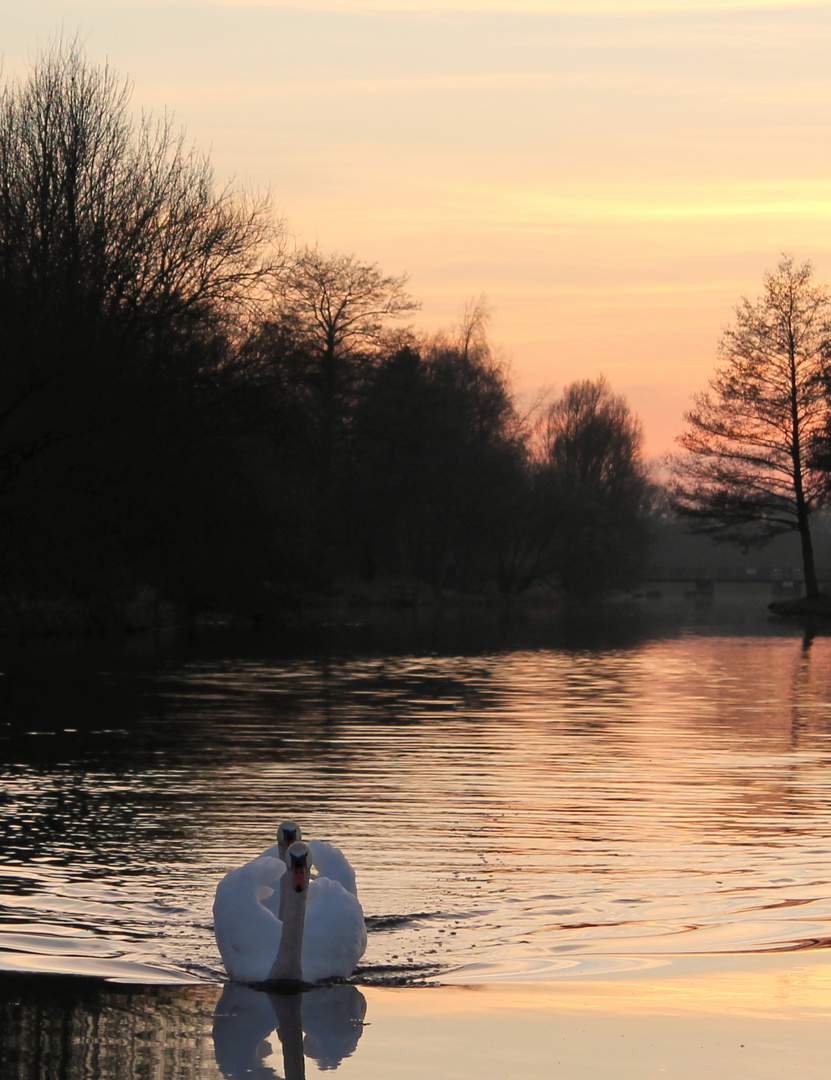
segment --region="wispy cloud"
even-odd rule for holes
[[[180,0],[190,4],[229,7],[260,7],[276,9],[347,13],[459,13],[472,14],[503,13],[512,14],[634,16],[645,14],[678,14],[715,12],[810,9],[827,6],[825,0]],[[149,5],[157,5],[162,0],[142,0]]]
[[[170,110],[198,145],[208,147],[218,175],[270,188],[293,233],[334,250],[352,251],[394,273],[408,271],[428,328],[454,320],[465,297],[485,291],[495,307],[495,335],[515,360],[515,377],[528,389],[604,371],[642,414],[650,441],[659,449],[672,438],[673,395],[679,415],[689,390],[706,378],[721,325],[742,292],[752,296],[782,250],[813,259],[819,276],[831,274],[831,144],[827,136],[831,78],[827,57],[831,4],[810,0],[31,0],[8,6],[3,23],[4,74],[25,71],[31,53],[61,25],[80,31],[92,61],[107,60],[135,81],[135,107]],[[643,388],[663,386],[657,404]]]

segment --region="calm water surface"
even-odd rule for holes
[[[272,1029],[305,1031],[308,1059],[327,1069],[355,1054],[369,997],[389,986],[543,984],[691,971],[696,964],[828,947],[831,929],[831,637],[766,622],[759,598],[743,608],[638,609],[566,626],[533,621],[502,625],[485,615],[472,628],[340,627],[313,641],[299,631],[286,638],[211,639],[193,643],[139,643],[106,652],[83,645],[7,647],[0,663],[0,970],[10,971],[6,1027],[49,1029],[53,1013],[31,1016],[47,985],[55,999],[70,992],[31,973],[103,977],[133,985],[120,991],[71,979],[73,1010],[85,999],[111,1049],[122,1017],[152,1016],[191,1034],[190,1075],[284,1075],[254,1051]],[[345,849],[356,869],[370,942],[354,985],[305,997],[303,1020],[254,991],[226,987],[210,924],[213,889],[225,871],[273,844],[277,823],[286,816]],[[9,1051],[21,1077],[34,1076],[30,1044],[21,1036]],[[111,1075],[85,1061],[72,1076]],[[193,1042],[193,1026],[212,1033],[212,1044]]]

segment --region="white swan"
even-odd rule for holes
[[[357,896],[356,876],[353,868],[341,850],[328,842],[312,839],[306,841],[311,851],[313,868],[316,872],[316,877],[324,877],[338,882],[352,895]],[[281,862],[285,862],[287,849],[292,843],[303,839],[300,826],[294,820],[288,820],[281,823],[277,833],[277,844],[266,849],[262,854],[279,858]]]
[[[268,855],[261,856],[227,873],[217,887],[213,909],[215,936],[226,971],[232,980],[249,983],[272,982],[318,982],[324,979],[350,976],[366,947],[366,930],[360,902],[337,882],[322,876],[310,882],[311,850],[305,842],[297,841],[288,848],[286,864]],[[284,917],[281,921],[264,903],[278,891],[282,877],[288,877],[289,888],[286,894]]]

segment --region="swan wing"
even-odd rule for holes
[[[308,844],[312,854],[312,861],[318,877],[328,878],[339,883],[345,890],[357,897],[356,879],[354,870],[341,850],[328,842],[317,840],[309,840]]]
[[[286,869],[285,865],[277,859],[264,855],[228,872],[218,884],[213,907],[214,931],[223,963],[230,978],[242,982],[257,982],[265,979],[277,954],[282,930],[281,923],[263,902],[262,896],[268,890],[274,890],[273,895],[279,896],[279,888],[275,888]]]
[[[367,941],[363,910],[357,898],[336,881],[321,876],[310,883],[302,948],[302,968],[304,981],[317,982],[323,979],[350,976],[365,950]]]

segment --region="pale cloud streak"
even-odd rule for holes
[[[195,6],[207,4],[218,7],[260,7],[278,10],[296,10],[341,13],[397,13],[420,14],[430,13],[475,15],[485,13],[560,15],[605,16],[609,15],[637,17],[646,14],[680,14],[764,10],[790,10],[823,7],[825,0],[515,0],[386,0],[318,0],[307,3],[302,0],[182,0]],[[138,0],[148,6],[155,6],[163,0]]]

